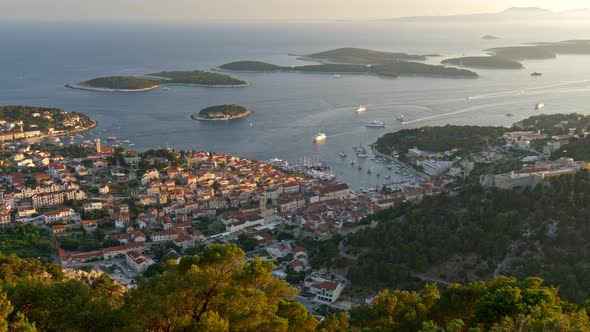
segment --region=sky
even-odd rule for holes
[[[497,12],[513,6],[540,7],[558,11],[590,7],[590,1],[586,0],[0,0],[0,20],[49,21],[119,21],[123,20],[146,21],[165,21],[192,22],[203,20],[303,20],[326,19],[330,20],[349,19],[370,19],[430,15],[445,15],[490,12]]]

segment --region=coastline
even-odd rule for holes
[[[68,88],[82,90],[98,92],[144,92],[154,90],[164,86],[173,85],[182,85],[199,87],[210,88],[242,88],[247,87],[251,85],[250,83],[241,84],[237,85],[207,85],[203,84],[181,83],[165,83],[149,87],[138,89],[120,89],[108,88],[94,87],[78,83],[74,84],[69,84],[63,85]]]
[[[196,114],[191,115],[191,119],[199,121],[229,121],[244,118],[253,114],[255,113],[252,111],[248,111],[248,112],[238,116],[230,117],[232,118],[218,119],[204,118],[199,116]]]
[[[92,125],[82,128],[65,131],[55,132],[54,133],[50,135],[49,133],[44,133],[39,136],[31,137],[23,139],[26,141],[31,140],[36,140],[54,137],[57,137],[70,135],[78,133],[83,132],[89,131],[95,128],[99,125],[98,121],[94,120],[90,120],[92,121]]]
[[[396,79],[402,77],[414,77],[437,78],[466,79],[476,79],[480,77],[479,75],[475,76],[462,76],[442,75],[438,75],[430,74],[432,75],[422,74],[401,74],[397,76],[386,76],[368,72],[317,72],[309,71],[287,70],[260,71],[252,70],[230,70],[224,69],[217,67],[219,68],[213,68],[210,70],[214,71],[232,73],[232,72],[241,73],[284,73],[307,74],[332,75],[359,75],[370,76],[387,79]]]
[[[145,88],[137,89],[120,89],[108,88],[94,87],[77,83],[73,84],[66,84],[65,87],[73,89],[100,92],[143,92],[153,90],[158,88],[162,85],[157,85]]]

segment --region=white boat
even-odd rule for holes
[[[314,136],[314,142],[320,142],[325,141],[327,137],[326,134],[322,133],[318,133],[318,134]]]
[[[361,113],[366,111],[367,110],[365,106],[361,105],[356,109],[357,114],[358,113]]]
[[[365,127],[372,128],[384,128],[385,126],[383,122],[382,121],[375,120],[365,123]]]
[[[357,157],[364,159],[368,158],[368,155],[364,153],[360,153],[356,155],[358,156]]]
[[[348,156],[343,152],[342,152],[338,155],[342,158],[344,158]]]
[[[402,114],[401,114],[395,118],[398,119],[396,120],[403,122],[405,121],[405,116]]]
[[[535,109],[538,110],[542,109],[546,106],[545,105],[544,103],[539,103],[535,105]]]
[[[337,79],[338,79],[342,78],[342,75],[338,74],[334,74],[332,77],[332,78]]]

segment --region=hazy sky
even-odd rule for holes
[[[590,7],[590,1],[586,0],[0,0],[0,20],[118,20],[131,19],[135,20],[194,21],[200,19],[265,19],[365,19],[422,15],[443,15],[467,13],[499,11],[512,6],[536,6],[558,11],[570,9]]]

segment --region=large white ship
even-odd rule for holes
[[[314,136],[314,142],[320,142],[325,141],[327,137],[326,134],[322,133],[318,133],[318,134]]]
[[[358,113],[361,113],[366,111],[367,110],[365,106],[361,105],[356,109],[357,114]]]

